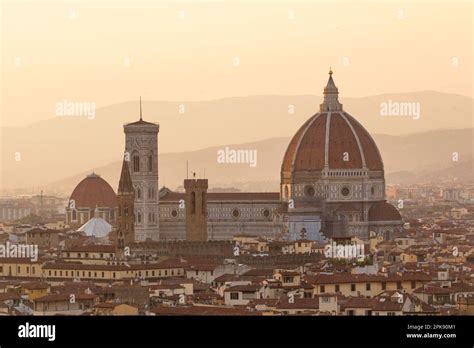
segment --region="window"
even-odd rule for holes
[[[402,282],[401,281],[397,281],[397,289],[402,289]]]
[[[320,292],[323,293],[325,292],[325,287],[326,286],[322,285],[320,287]]]
[[[72,220],[77,220],[77,212],[74,208],[74,210],[72,210]]]
[[[351,284],[351,291],[356,291],[356,284]]]
[[[139,188],[138,187],[136,191],[137,197],[137,199],[141,199],[141,189]]]
[[[416,288],[416,281],[411,281],[411,288],[414,289]]]
[[[286,283],[292,283],[293,281],[293,277],[286,276],[284,277],[283,278],[283,282]]]
[[[196,196],[195,192],[191,192],[191,210],[190,214],[193,214],[193,216],[196,212]]]
[[[339,292],[340,290],[340,286],[341,285],[337,284],[335,286],[335,292]]]
[[[371,285],[372,284],[368,283],[366,285],[366,291],[370,291],[371,289]]]
[[[240,211],[238,209],[234,209],[232,213],[232,215],[234,218],[238,218],[240,215]]]
[[[230,299],[233,300],[238,300],[239,298],[239,293],[237,292],[231,292],[230,295]]]
[[[330,297],[321,297],[321,301],[324,303],[330,303]]]
[[[350,193],[350,191],[348,187],[343,187],[341,190],[341,192],[342,196],[346,196],[345,197],[349,195]]]
[[[151,172],[152,172],[153,163],[152,156],[148,156],[148,171]]]
[[[201,198],[201,213],[204,217],[205,216],[207,215],[206,210],[206,192],[203,192]]]
[[[139,172],[140,170],[140,166],[139,157],[138,155],[134,155],[133,158],[133,171],[135,172]]]
[[[306,196],[314,196],[315,194],[315,190],[313,186],[309,185],[305,187],[304,191]]]
[[[382,290],[386,290],[386,282],[382,282],[381,286],[382,288]]]

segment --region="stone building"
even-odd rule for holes
[[[232,240],[234,235],[244,234],[276,237],[283,234],[285,228],[281,211],[282,203],[278,193],[256,192],[224,192],[220,193],[207,192],[207,240]],[[186,214],[185,193],[173,192],[164,187],[160,192],[160,240],[186,240]]]
[[[385,182],[383,161],[376,144],[365,128],[352,116],[345,111],[338,98],[339,93],[330,70],[328,83],[324,89],[324,99],[317,113],[308,119],[293,136],[282,159],[280,192],[231,192],[221,193],[207,192],[207,180],[185,180],[186,193],[175,192],[163,187],[158,193],[158,124],[147,122],[142,119],[140,102],[140,120],[123,126],[126,140],[124,165],[128,167],[134,194],[133,206],[135,241],[156,240],[166,241],[183,240],[194,241],[219,240],[231,240],[233,236],[246,234],[273,238],[282,237],[292,240],[303,239],[325,241],[329,238],[345,238],[354,236],[364,240],[368,239],[370,231],[388,237],[395,234],[402,229],[402,219],[397,209],[385,201]],[[76,210],[68,210],[68,221],[84,220],[94,216],[93,211],[95,207],[116,225],[117,198],[108,184],[92,175],[79,184],[70,199],[76,199]]]
[[[324,90],[324,100],[318,113],[308,119],[296,133],[289,144],[282,162],[280,192],[282,201],[288,202],[290,208],[288,212],[290,239],[297,239],[303,229],[311,231],[313,239],[324,239],[324,237],[351,236],[367,239],[369,230],[373,227],[381,232],[388,233],[401,226],[401,217],[397,210],[385,201],[385,183],[382,157],[373,139],[364,127],[352,116],[345,112],[338,98],[338,91],[330,70],[328,83]]]
[[[116,234],[118,248],[121,249],[135,242],[135,216],[134,211],[135,192],[131,178],[127,161],[123,160],[122,169],[117,193],[118,207],[118,220]]]
[[[158,175],[158,139],[159,125],[154,123],[147,122],[142,119],[141,104],[140,100],[140,119],[138,121],[124,125],[125,141],[125,158],[127,161],[135,193],[134,212],[135,210],[135,236],[136,240],[141,241],[148,239],[155,240],[159,240],[159,205],[158,184],[159,180]]]
[[[186,179],[184,182],[186,201],[186,216],[185,220],[186,224],[186,240],[191,241],[207,241],[207,197],[208,179]]]

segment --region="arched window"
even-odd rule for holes
[[[138,187],[136,191],[137,197],[137,199],[141,199],[141,189],[139,188]]]
[[[77,220],[77,212],[74,208],[74,210],[72,210],[72,220]]]
[[[137,219],[138,223],[141,223],[141,217],[142,219],[140,211],[137,215]]]
[[[125,205],[124,210],[124,216],[127,217],[129,212],[128,211],[128,205]]]
[[[135,172],[139,172],[140,170],[140,163],[138,154],[134,154],[136,155],[133,155],[133,171]]]

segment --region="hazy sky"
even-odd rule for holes
[[[267,94],[321,94],[328,68],[332,65],[342,95],[354,97],[385,93],[431,90],[472,96],[473,26],[473,6],[471,1],[393,1],[380,3],[364,1],[164,1],[41,1],[3,0],[1,11],[1,126],[18,126],[53,117],[56,103],[63,100],[95,102],[99,106],[137,99],[139,95],[148,100],[204,100],[226,97]]]

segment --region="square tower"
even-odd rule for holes
[[[208,179],[185,179],[184,181],[186,212],[186,241],[207,241],[207,197]]]
[[[141,116],[141,103],[140,105],[140,120],[135,122],[124,125],[125,141],[125,159],[129,166],[129,170],[135,194],[134,199],[135,221],[135,241],[145,241],[146,239],[159,240],[159,196],[158,155],[158,139],[159,125],[154,123],[144,121]]]

